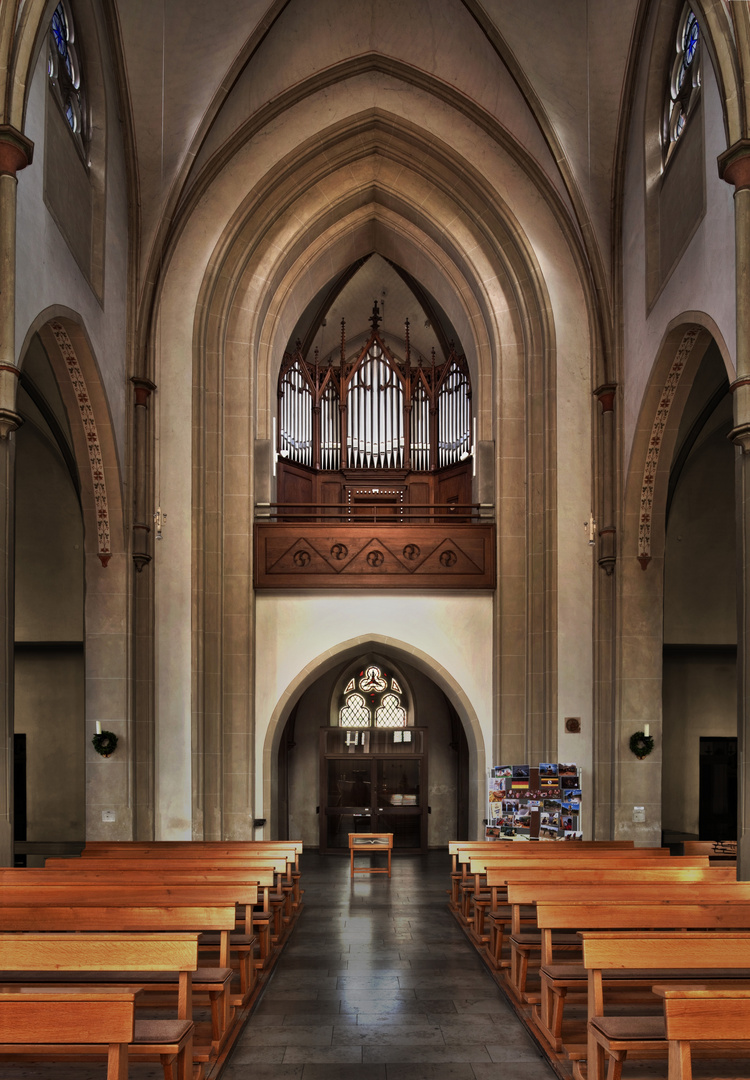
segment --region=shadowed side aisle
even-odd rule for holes
[[[264,995],[222,1071],[220,1080],[288,1080],[507,1080],[510,1064],[514,1080],[550,1080],[554,1075],[447,910],[447,853],[441,850],[425,856],[394,856],[391,880],[382,875],[349,879],[349,859],[305,853],[302,859],[306,906]]]

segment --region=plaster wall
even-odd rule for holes
[[[15,653],[15,707],[16,731],[27,735],[27,841],[83,841],[85,837],[85,770],[86,752],[83,716],[84,710],[84,660],[82,647],[65,649],[41,648]]]
[[[646,301],[646,225],[644,179],[644,140],[655,135],[645,129],[644,118],[647,60],[651,46],[657,5],[653,5],[654,11],[642,52],[643,59],[637,83],[625,161],[622,234],[623,250],[623,304],[624,346],[622,379],[623,391],[623,436],[624,468],[628,467],[638,415],[659,346],[670,322],[684,312],[706,314],[717,328],[725,363],[732,381],[736,339],[735,320],[735,257],[733,189],[718,177],[716,159],[726,148],[721,104],[716,79],[707,51],[703,49],[702,100],[706,180],[706,213],[681,258],[649,312]]]
[[[694,649],[682,655],[671,653],[665,657],[663,676],[664,727],[662,789],[663,806],[662,815],[663,829],[699,836],[699,741],[701,736],[737,737],[737,698],[736,661],[734,656],[707,651],[702,655]]]
[[[104,288],[101,304],[85,278],[44,201],[45,114],[47,99],[46,38],[35,65],[28,97],[25,133],[34,143],[34,162],[18,175],[16,281],[16,358],[20,360],[26,337],[42,312],[75,314],[85,328],[101,374],[112,419],[119,461],[125,461],[126,419],[126,311],[128,238],[129,234],[125,160],[111,63],[103,56],[107,115]],[[98,37],[102,49],[106,49],[106,32],[100,24]]]
[[[256,816],[270,818],[270,793],[263,783],[275,768],[275,747],[290,709],[303,686],[357,643],[377,642],[378,650],[390,649],[407,656],[448,693],[465,727],[469,744],[472,797],[469,832],[476,837],[484,814],[486,756],[492,745],[492,672],[493,605],[492,596],[463,594],[428,595],[407,593],[274,595],[262,593],[257,595],[255,628]]]

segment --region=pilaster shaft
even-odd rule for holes
[[[11,866],[13,862],[13,696],[14,670],[14,464],[15,444],[10,435],[22,422],[16,411],[16,397],[18,378],[15,351],[15,301],[17,172],[31,162],[34,145],[19,132],[7,125],[0,125],[0,636],[0,779],[0,865]]]
[[[747,559],[750,554],[750,140],[743,139],[727,150],[718,160],[719,175],[734,186],[735,227],[736,349],[736,380],[733,386],[734,427],[730,436],[740,449],[736,465],[737,595],[738,646],[737,651],[738,729],[738,880],[750,880],[750,570]]]

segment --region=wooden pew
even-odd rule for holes
[[[135,1040],[135,993],[95,993],[90,991],[70,994],[54,993],[0,993],[0,1059],[26,1059],[45,1052],[55,1052],[55,1044],[63,1044],[70,1053],[73,1047],[83,1053],[106,1046],[107,1062],[107,1080],[128,1080],[128,1045]]]
[[[165,884],[155,872],[148,884],[133,883],[128,875],[118,876],[110,874],[110,883],[80,881],[81,872],[70,881],[55,882],[55,871],[39,871],[34,882],[28,882],[25,869],[8,870],[0,876],[0,908],[17,907],[31,908],[56,906],[117,907],[168,907],[175,906],[208,907],[218,905],[242,905],[252,927],[252,907],[257,901],[257,883],[239,883]],[[235,1006],[243,1006],[249,1002],[256,985],[256,967],[253,961],[255,936],[244,925],[241,934],[211,931],[199,938],[199,949],[208,948],[219,954],[219,967],[231,967],[232,954],[236,955],[240,989],[230,1002]]]
[[[0,933],[0,968],[19,976],[21,981],[35,972],[67,973],[80,972],[91,973],[92,982],[104,972],[117,973],[127,982],[128,974],[178,972],[179,983],[178,1020],[135,1021],[134,1040],[128,1045],[129,1060],[157,1060],[163,1064],[165,1080],[202,1080],[204,1069],[201,1063],[194,1076],[191,972],[197,970],[197,935],[184,933],[146,934],[133,932],[96,934],[78,933]],[[68,1055],[103,1056],[103,1047],[61,1043],[43,1048],[45,1054],[61,1060]],[[80,986],[84,993],[90,987]]]
[[[449,905],[454,912],[459,905],[459,891],[461,882],[466,880],[468,862],[471,856],[493,855],[500,857],[515,856],[524,857],[526,852],[535,853],[530,857],[539,858],[549,857],[546,853],[555,851],[558,858],[562,847],[554,842],[454,841],[449,843],[449,853],[452,860],[451,885]],[[592,853],[614,850],[620,851],[634,850],[634,843],[630,841],[574,841],[562,848],[566,852],[587,852],[590,858]],[[664,850],[663,849],[643,849],[638,851]]]
[[[261,896],[261,907],[246,909],[245,926],[238,935],[233,935],[234,947],[241,952],[247,945],[242,936],[253,935],[258,939],[258,957],[254,963],[259,972],[267,972],[278,952],[272,941],[271,931],[275,916],[269,901],[269,895],[273,895],[276,887],[276,875],[273,869],[240,866],[233,860],[230,868],[217,870],[201,866],[196,869],[174,869],[174,863],[169,863],[169,870],[149,859],[145,869],[132,869],[129,864],[124,870],[106,860],[86,862],[71,858],[74,869],[57,869],[58,864],[65,861],[60,860],[48,860],[51,865],[43,869],[0,869],[0,887],[14,880],[13,875],[23,875],[23,880],[31,884],[50,884],[50,874],[60,884],[104,884],[122,880],[133,885],[180,885],[223,884],[250,887],[256,885]],[[206,944],[214,940],[208,933],[203,939]]]
[[[718,903],[737,902],[750,897],[750,891],[733,880],[727,881],[723,871],[710,868],[704,871],[706,879],[700,882],[675,880],[674,874],[666,874],[664,880],[653,874],[648,879],[639,879],[632,874],[626,884],[601,880],[596,884],[595,897],[597,903],[605,904],[610,913],[616,913],[620,905],[627,903],[653,902],[655,898],[669,897],[670,902],[688,903],[694,900],[699,889],[701,901]],[[510,978],[508,987],[521,1000],[528,1000],[526,981],[530,954],[537,951],[542,954],[542,963],[551,963],[550,955],[543,952],[541,935],[524,932],[520,925],[519,910],[524,907],[536,906],[537,914],[539,902],[546,900],[553,902],[560,899],[559,884],[548,880],[527,883],[508,881],[508,901],[512,909]],[[590,883],[571,883],[564,886],[564,898],[573,911],[576,903],[592,903],[592,889]],[[564,951],[579,950],[575,932],[584,927],[576,925],[571,913],[571,920],[560,930],[574,931],[572,941],[568,933],[558,937],[558,947]]]
[[[469,928],[478,945],[484,944],[483,914],[486,909],[492,908],[493,890],[488,877],[489,871],[528,868],[551,873],[558,869],[570,868],[595,870],[605,866],[611,869],[629,869],[634,873],[650,867],[669,866],[691,867],[708,869],[708,860],[702,857],[686,859],[680,858],[637,858],[634,852],[626,852],[622,855],[611,851],[603,857],[589,858],[578,856],[572,859],[565,858],[523,859],[515,860],[507,858],[496,861],[487,856],[479,857],[473,856],[469,861],[469,872],[465,885],[460,886],[463,895],[459,920]]]
[[[570,1043],[576,1041],[574,1032],[563,1036],[564,1007],[569,991],[585,992],[587,983],[586,971],[582,962],[554,963],[552,935],[562,927],[576,926],[579,930],[648,928],[653,929],[723,929],[740,930],[750,927],[750,887],[715,903],[705,902],[702,895],[684,895],[688,890],[673,892],[671,884],[653,890],[649,900],[632,902],[628,899],[616,905],[606,901],[548,900],[542,894],[537,901],[537,918],[542,937],[541,1002],[533,1011],[533,1019],[546,1041],[557,1051],[566,1046],[571,1055]],[[627,984],[617,978],[611,985],[630,988],[651,984],[630,980]]]
[[[683,972],[696,972],[692,977],[702,986],[712,971],[716,977],[731,978],[733,973],[750,979],[750,931],[717,931],[636,931],[582,931],[584,964],[588,973],[587,1080],[603,1080],[605,1063],[609,1057],[611,1080],[619,1080],[623,1063],[627,1056],[662,1056],[667,1054],[666,1031],[663,1018],[658,1016],[620,1017],[605,1014],[604,979],[613,972],[637,973],[640,979],[660,986],[664,981],[664,971],[677,982]],[[711,1053],[733,1056],[737,1048],[718,1044],[708,1047]],[[573,1072],[579,1079],[583,1076],[577,1062]]]
[[[207,906],[175,905],[169,907],[149,906],[67,906],[0,906],[0,935],[15,933],[69,932],[73,941],[78,933],[116,932],[124,941],[129,934],[189,931],[198,934],[205,930],[213,930],[227,936],[235,923],[235,904]],[[189,981],[191,1002],[193,992],[207,994],[211,1009],[211,1031],[210,1046],[195,1048],[196,1060],[206,1060],[221,1051],[230,1033],[234,1012],[230,1002],[231,968],[226,965],[216,968],[200,968],[196,967]],[[143,986],[153,992],[173,994],[177,987],[181,1010],[186,1007],[181,970],[177,980],[148,974],[150,970],[147,964],[141,973]],[[12,976],[12,968],[0,968],[0,982],[7,984],[18,983],[20,979]],[[192,1020],[192,1012],[179,1012],[179,1019]],[[45,976],[44,982],[65,982],[61,976],[53,980]],[[228,958],[228,944],[222,955]],[[102,982],[111,982],[113,978],[103,978]]]
[[[208,854],[232,858],[250,855],[276,859],[282,857],[288,861],[284,880],[292,888],[294,911],[300,910],[301,900],[299,858],[303,850],[302,841],[133,841],[108,842],[87,842],[80,858],[115,858],[182,857]]]
[[[258,881],[262,902],[262,912],[254,915],[254,928],[262,944],[262,950],[266,962],[270,960],[272,944],[281,945],[293,921],[291,891],[283,888],[278,877],[286,872],[286,861],[284,857],[275,858],[249,857],[247,859],[217,856],[203,857],[198,856],[181,858],[152,856],[143,858],[109,859],[48,858],[44,867],[50,869],[85,870],[90,864],[104,872],[124,872],[131,874],[137,871],[153,871],[155,867],[162,871],[180,871],[192,874],[201,874],[211,870],[238,871],[252,874],[252,880]],[[273,875],[270,884],[259,876],[262,870],[271,871]],[[263,926],[270,919],[270,926]]]
[[[569,848],[556,843],[542,844],[510,844],[498,851],[498,845],[483,851],[476,851],[471,846],[459,847],[456,853],[456,860],[461,870],[461,880],[456,884],[453,876],[451,895],[455,892],[458,897],[457,906],[454,911],[464,922],[467,918],[467,893],[479,895],[484,872],[481,868],[482,861],[487,866],[498,866],[526,861],[544,864],[547,860],[558,861],[563,858],[572,865],[584,865],[588,861],[593,868],[602,860],[608,863],[612,859],[625,860],[626,864],[668,860],[670,856],[669,850],[662,848],[611,848],[606,846],[599,848],[581,846],[581,842],[577,842]],[[691,865],[708,865],[705,857],[694,859]],[[473,875],[470,869],[472,862],[476,869]]]
[[[707,1042],[746,1040],[750,1045],[750,986],[740,984],[715,986],[699,985],[693,986],[654,986],[652,991],[664,1000],[665,1036],[668,1042],[668,1080],[692,1080],[692,1049],[694,1045],[704,1048]]]
[[[535,904],[540,897],[555,900],[563,890],[566,896],[571,895],[571,886],[585,886],[587,896],[598,895],[602,886],[611,885],[627,890],[638,884],[668,883],[673,884],[732,884],[735,880],[735,870],[721,868],[682,866],[678,858],[662,865],[646,865],[637,868],[616,866],[578,869],[571,868],[568,864],[546,868],[548,872],[543,874],[538,868],[518,867],[487,868],[487,882],[490,887],[490,905],[485,918],[488,930],[487,958],[494,969],[511,968],[511,960],[502,955],[512,933],[518,939],[522,933],[531,933],[536,927]],[[511,884],[517,887],[530,886],[529,894],[514,890],[515,903],[509,902],[508,889]]]

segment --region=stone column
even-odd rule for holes
[[[141,573],[152,561],[151,540],[153,517],[152,481],[149,466],[148,404],[156,385],[147,378],[131,377],[135,392],[133,424],[133,559],[137,572],[134,577],[132,665],[133,671],[133,710],[134,834],[137,840],[150,840],[154,838],[154,762],[155,758],[154,695],[153,575]]]
[[[616,489],[614,407],[616,387],[611,384],[597,388],[594,395],[601,406],[599,414],[599,489],[601,493],[597,516],[599,520],[597,532],[597,562],[603,573],[598,575],[595,584],[595,706],[593,762],[594,783],[593,838],[605,840],[614,838],[615,705],[614,700],[615,672],[615,596],[616,530],[614,522],[615,493]]]
[[[22,422],[16,410],[18,375],[15,352],[15,293],[17,172],[32,162],[33,144],[10,125],[0,125],[0,865],[13,866],[13,697],[14,651],[14,464],[15,441],[10,435]]]
[[[734,415],[734,427],[730,436],[739,450],[736,461],[737,601],[738,637],[737,659],[738,701],[738,880],[750,880],[750,565],[748,561],[750,554],[750,139],[742,139],[718,158],[719,176],[734,186],[735,225],[736,352],[736,381],[732,384]]]

